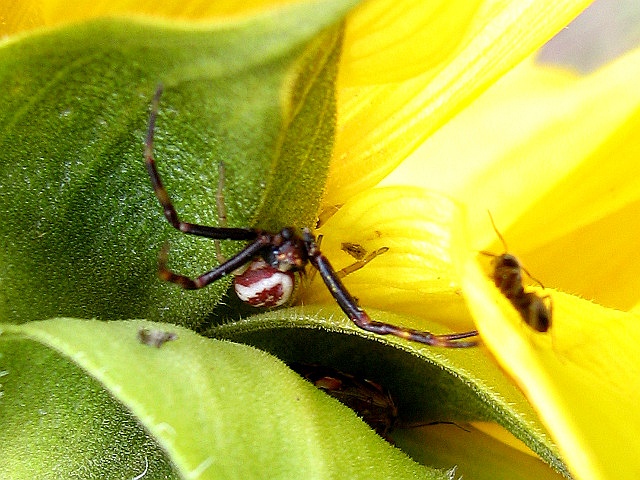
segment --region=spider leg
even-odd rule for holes
[[[216,199],[216,203],[218,214],[218,221],[222,228],[227,228],[227,220],[226,207],[224,201],[224,194],[223,190],[225,179],[225,168],[223,162],[219,162],[218,167],[218,179],[219,177]],[[217,260],[220,265],[226,261],[226,257],[222,254],[221,243],[219,239],[214,239]]]
[[[451,334],[436,335],[429,332],[410,329],[372,320],[366,312],[358,306],[356,301],[344,286],[328,260],[319,250],[310,232],[305,230],[304,235],[310,261],[321,275],[327,287],[336,301],[345,313],[356,325],[364,330],[381,335],[392,335],[412,341],[433,346],[452,347],[469,347],[474,346],[478,343],[474,341],[459,342],[455,341],[479,335],[477,331],[473,331]]]
[[[153,148],[155,125],[158,112],[159,100],[162,93],[162,86],[159,86],[153,99],[148,128],[145,143],[144,155],[146,167],[155,193],[164,211],[164,214],[169,223],[175,228],[185,233],[215,239],[244,240],[253,240],[257,238],[260,233],[252,229],[239,228],[214,227],[184,222],[180,220],[168,194],[159,176],[153,155]]]
[[[360,259],[336,272],[336,274],[339,278],[343,278],[361,269],[368,263],[379,255],[385,253],[390,249],[387,247],[382,247],[377,250],[370,253],[363,258]]]
[[[200,289],[242,267],[258,254],[272,239],[267,235],[261,235],[253,242],[246,247],[240,252],[222,264],[211,270],[193,279],[183,275],[175,273],[166,267],[167,260],[168,246],[167,243],[160,252],[158,266],[158,275],[162,280],[174,283],[188,290]]]

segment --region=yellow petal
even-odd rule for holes
[[[635,239],[640,238],[640,161],[640,92],[635,85],[640,75],[640,49],[588,77],[575,78],[563,72],[551,71],[526,63],[496,85],[421,147],[418,151],[381,184],[386,185],[408,184],[437,189],[466,203],[478,250],[502,251],[485,212],[490,209],[511,250],[517,252],[529,270],[545,284],[595,300],[604,305],[626,310],[640,301],[640,278],[634,265],[640,264],[640,249],[635,248]]]
[[[636,267],[640,262],[640,251],[637,247],[637,240],[640,236],[640,141],[640,93],[633,78],[640,78],[640,49],[584,81],[579,88],[582,98],[581,106],[572,117],[566,116],[564,125],[554,122],[564,135],[558,137],[556,149],[540,152],[539,158],[551,157],[573,165],[571,172],[562,178],[552,179],[551,185],[520,214],[520,218],[509,233],[510,237],[526,246],[527,265],[544,283],[618,309],[627,310],[640,301],[640,277]]]
[[[636,478],[640,475],[640,440],[636,432],[640,429],[640,410],[637,406],[640,401],[640,368],[637,361],[640,355],[640,317],[604,308],[572,296],[546,289],[543,293],[553,295],[553,325],[548,333],[537,333],[527,326],[509,302],[493,285],[472,254],[468,257],[462,284],[483,340],[503,367],[525,393],[549,430],[575,477],[595,479]]]
[[[342,250],[342,243],[348,242],[362,246],[369,253],[386,246],[388,251],[379,255],[359,270],[347,276],[343,281],[352,294],[358,298],[361,305],[407,314],[411,316],[444,323],[456,331],[474,329],[469,312],[461,295],[457,272],[452,261],[452,249],[462,248],[460,231],[462,223],[459,206],[446,196],[416,188],[399,187],[369,190],[353,198],[346,204],[317,231],[323,235],[321,249],[337,270],[354,263],[355,259]],[[328,303],[332,301],[326,288],[318,287],[306,289],[305,303]],[[319,275],[315,275],[313,282],[321,282]]]
[[[520,2],[479,1],[475,2],[440,2],[434,7],[420,0],[408,4],[385,0],[365,3],[349,18],[338,85],[338,127],[334,158],[332,163],[325,201],[327,205],[341,204],[357,192],[374,185],[404,159],[429,136],[508,70],[539,47],[590,2],[554,2],[550,1]],[[433,57],[432,51],[434,40],[425,42],[425,38],[437,39],[437,43],[449,46]]]
[[[189,0],[181,2],[177,2],[170,0],[109,0],[97,0],[90,2],[67,2],[59,0],[37,1],[33,0],[16,2],[4,2],[0,7],[0,28],[0,36],[12,34],[21,31],[44,26],[50,26],[79,21],[90,18],[108,15],[147,15],[167,17],[186,20],[202,20],[231,15],[257,10],[266,6],[289,3],[293,3],[293,0],[220,0],[215,2],[200,0]]]
[[[475,235],[483,232],[479,239],[482,247],[496,239],[485,211],[490,209],[503,228],[508,227],[521,212],[523,203],[527,205],[558,178],[562,178],[582,156],[578,155],[553,156],[554,161],[544,165],[544,176],[537,181],[530,181],[539,175],[542,150],[562,148],[565,142],[558,141],[557,128],[547,127],[556,116],[559,124],[568,122],[567,116],[573,119],[574,109],[584,106],[584,97],[572,101],[566,97],[571,96],[578,78],[566,71],[536,67],[531,61],[527,61],[504,77],[423,144],[379,185],[413,185],[436,190],[460,199],[468,204],[470,221]],[[567,156],[574,159],[571,163],[566,161]]]

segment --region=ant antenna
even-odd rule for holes
[[[493,217],[490,211],[491,210],[487,210],[492,226],[496,234],[500,240],[504,248],[504,252],[507,253],[508,251],[508,247],[506,242],[504,238],[498,229],[496,225]],[[520,267],[532,281],[536,283],[543,289],[545,288],[541,281],[531,275],[530,273],[524,266],[520,265]],[[479,252],[485,255],[494,257],[498,257],[498,255],[484,251]]]
[[[491,210],[487,210],[492,226],[495,232],[502,244],[504,248],[504,252],[508,252],[508,247],[506,242],[504,238],[498,229],[496,225],[493,217],[490,211]]]
[[[531,275],[529,271],[523,266],[521,265],[522,270],[523,270],[530,279],[536,283],[543,289],[545,289],[545,288],[541,281]]]

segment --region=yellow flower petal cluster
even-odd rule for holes
[[[445,88],[437,87],[438,75],[429,70],[423,90],[415,89],[413,97],[397,101],[400,92],[420,75],[394,82],[387,77],[382,84],[345,86],[347,100],[340,108],[361,102],[361,111],[345,115],[337,147],[330,186],[344,189],[327,195],[327,205],[344,203],[343,210],[358,211],[351,203],[373,203],[376,197],[385,208],[367,210],[366,223],[379,226],[377,245],[393,244],[384,238],[389,212],[415,219],[405,232],[407,252],[415,248],[413,257],[395,258],[386,273],[370,265],[353,275],[356,296],[391,310],[398,286],[409,277],[412,290],[437,294],[449,280],[449,307],[456,305],[455,292],[463,292],[485,344],[528,396],[551,433],[577,478],[635,478],[640,473],[640,443],[633,437],[640,426],[637,358],[640,354],[640,318],[634,314],[640,299],[637,238],[640,234],[639,197],[640,93],[634,86],[640,63],[640,52],[636,50],[586,77],[536,66],[530,58],[502,78],[492,77],[494,85],[476,99],[473,82],[469,82],[471,91],[461,92],[455,82],[466,76],[463,69],[447,79],[459,98],[452,104]],[[535,290],[540,297],[549,295],[554,319],[549,333],[538,333],[526,325],[521,315],[490,281],[490,264],[480,251],[505,252],[492,227],[487,211],[493,214],[510,251],[548,288]],[[448,250],[436,241],[443,236],[438,229],[456,217],[438,218],[442,198],[414,210],[404,205],[417,195],[416,186],[435,198],[437,192],[460,202],[467,214],[468,237],[462,244],[455,239],[457,227],[447,229],[451,235]],[[350,238],[361,220],[355,217],[352,223],[337,224],[333,230],[331,218],[321,230],[327,237]],[[446,308],[435,306],[418,294],[411,313],[441,315]],[[459,278],[446,276],[445,265],[434,266],[429,257],[452,262],[463,269]],[[407,189],[403,203],[389,202],[385,197],[402,186]],[[459,329],[465,314],[451,313],[451,326]],[[422,278],[406,274],[412,261]],[[420,251],[418,238],[429,239]],[[377,188],[366,189],[382,176]],[[455,67],[455,59],[442,70]],[[352,196],[361,187],[366,193]],[[393,245],[402,254],[402,245]]]
[[[360,241],[372,250],[387,245],[391,250],[348,280],[363,303],[422,316],[446,317],[453,329],[462,329],[465,315],[456,294],[463,292],[486,344],[534,404],[578,478],[635,478],[640,470],[640,443],[632,437],[640,425],[637,357],[640,343],[640,319],[630,311],[638,308],[637,239],[640,233],[638,169],[640,95],[633,85],[638,76],[640,51],[631,53],[588,77],[578,77],[570,72],[539,68],[529,59],[508,75],[492,77],[493,86],[476,100],[477,93],[487,84],[468,80],[474,61],[437,58],[421,73],[398,67],[380,71],[403,60],[397,50],[385,57],[386,49],[379,45],[380,60],[376,71],[370,50],[356,66],[370,65],[370,80],[350,64],[344,68],[340,86],[340,130],[326,198],[327,208],[344,203],[341,211],[320,230],[334,242],[326,247],[339,259],[339,241]],[[489,266],[477,253],[482,250],[504,253],[486,212],[491,210],[510,247],[548,288],[538,295],[551,295],[554,322],[549,333],[540,334],[527,327],[519,313],[489,280]],[[464,248],[456,241],[455,208],[443,209],[444,200],[435,191],[459,201],[467,211],[469,236]],[[465,267],[459,280],[447,259]],[[403,228],[393,231],[394,218]],[[379,181],[380,189],[366,189]],[[399,185],[405,186],[404,196],[398,193]],[[389,44],[400,42],[389,34]],[[462,93],[456,82],[466,82]],[[465,24],[463,11],[458,25]]]
[[[5,2],[0,8],[0,37],[32,29],[71,23],[102,16],[129,15],[141,15],[190,20],[206,20],[240,14],[279,4],[295,3],[291,0],[222,0],[213,2],[201,0],[178,2],[167,0],[110,0],[98,0],[90,2],[78,2],[71,5],[67,2],[56,0],[26,0],[18,2]]]
[[[396,2],[386,0],[363,3],[349,18],[338,86],[338,128],[334,160],[327,185],[326,202],[330,205],[341,204],[357,192],[374,185],[400,163],[432,134],[510,69],[536,49],[582,10],[589,2],[558,2],[534,1],[514,2],[492,1],[440,1],[424,3],[419,0]]]

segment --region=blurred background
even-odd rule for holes
[[[538,55],[538,61],[542,63],[565,65],[583,73],[589,73],[610,60],[640,45],[640,0],[596,0],[593,4],[542,48]]]

